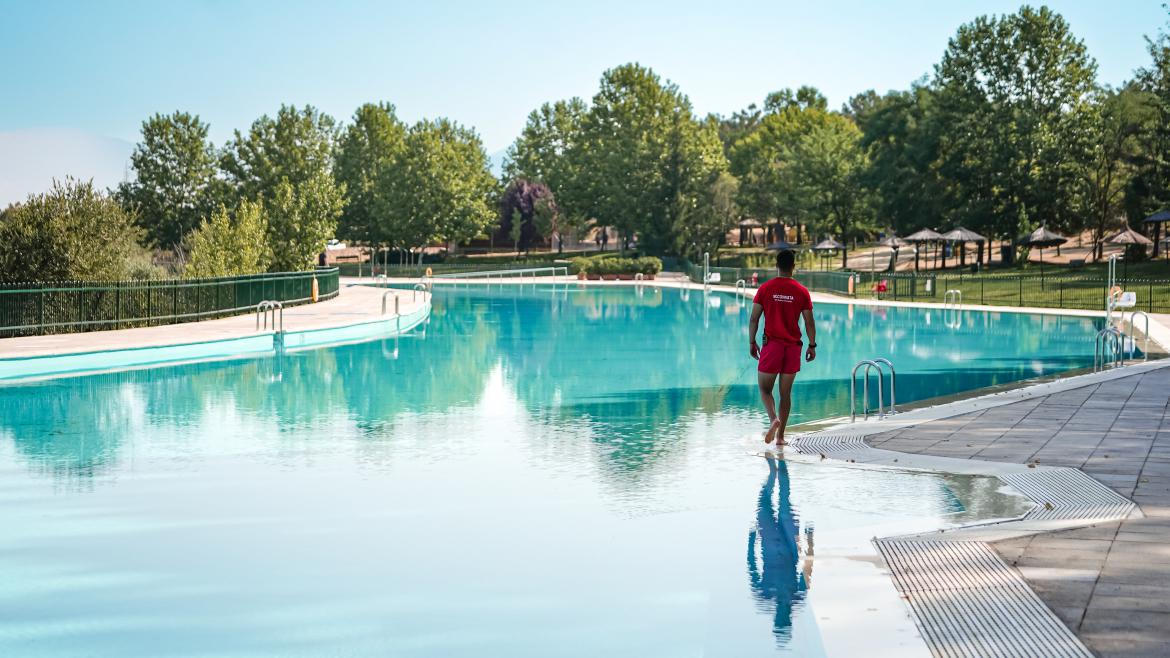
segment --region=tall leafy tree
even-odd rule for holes
[[[332,118],[309,105],[301,109],[285,105],[280,108],[275,119],[263,115],[253,123],[247,134],[237,132],[225,150],[221,163],[230,183],[234,185],[238,198],[263,201],[268,211],[268,245],[272,254],[271,266],[274,271],[307,269],[314,265],[314,256],[324,250],[326,242],[334,233],[345,202],[345,187],[336,183],[332,168],[336,127]]]
[[[217,164],[215,150],[208,138],[208,125],[195,116],[184,112],[176,112],[170,115],[156,114],[142,123],[142,141],[137,144],[131,156],[131,165],[135,172],[135,179],[119,184],[116,195],[123,205],[134,212],[149,244],[157,248],[171,249],[209,213],[215,202],[217,178]]]
[[[1107,231],[1120,222],[1124,212],[1125,193],[1131,186],[1148,151],[1146,138],[1156,115],[1156,102],[1152,95],[1131,84],[1119,90],[1103,89],[1093,106],[1087,139],[1090,150],[1090,159],[1083,171],[1081,197],[1084,207],[1084,223],[1092,230],[1096,257],[1101,259],[1103,248],[1103,239]]]
[[[1096,66],[1082,42],[1073,35],[1065,19],[1048,8],[1024,7],[1014,14],[980,18],[958,28],[935,72],[940,120],[948,128],[942,135],[940,170],[949,183],[956,221],[999,237],[1014,237],[1042,222],[1058,227],[1074,214],[1072,194],[1078,174],[1089,158],[1083,138],[1095,85]]]
[[[738,178],[727,172],[721,172],[684,207],[680,211],[675,248],[675,252],[696,256],[704,252],[714,253],[724,242],[727,233],[736,227],[741,211],[737,202],[739,183]]]
[[[584,101],[578,97],[567,100],[544,104],[529,115],[521,135],[507,151],[504,167],[505,180],[523,179],[548,186],[558,203],[559,214],[562,220],[577,227],[583,227],[588,220],[587,200],[579,194],[578,163],[573,156],[579,154],[583,123],[588,110]]]
[[[1156,38],[1147,40],[1152,63],[1138,71],[1137,79],[1143,90],[1152,95],[1154,115],[1142,138],[1148,146],[1139,173],[1133,181],[1127,194],[1126,205],[1132,218],[1136,218],[1161,209],[1170,208],[1170,31],[1164,28]],[[1160,248],[1156,244],[1155,253]]]
[[[345,128],[338,145],[335,172],[338,182],[346,187],[346,204],[339,223],[338,233],[341,237],[368,243],[390,243],[393,237],[386,232],[393,227],[393,220],[380,214],[387,208],[386,199],[394,194],[394,186],[398,184],[405,150],[406,126],[396,117],[394,107],[387,103],[363,105],[355,112],[352,123]]]
[[[497,196],[497,181],[490,172],[488,159],[478,135],[473,131],[446,119],[415,123],[406,135],[400,184],[394,187],[394,194],[387,198],[383,216],[394,223],[385,230],[394,245],[410,249],[423,247],[436,240],[459,242],[474,238],[491,225],[496,216],[492,201]]]
[[[288,105],[282,105],[274,119],[266,115],[256,120],[246,134],[237,130],[223,153],[221,165],[229,180],[237,189],[239,198],[260,199],[268,200],[274,197],[282,180],[286,179],[294,187],[325,172],[332,178],[333,147],[337,129],[333,118],[308,105],[301,109]]]
[[[266,205],[268,211],[267,242],[271,255],[270,271],[298,271],[312,269],[316,263],[316,256],[324,250],[327,242],[335,233],[338,219],[343,209],[343,199],[334,184],[331,176],[324,172],[319,172],[311,178],[301,181],[295,186],[285,178],[277,184],[274,196]]]
[[[233,212],[222,205],[186,238],[187,260],[183,273],[186,278],[205,278],[253,274],[265,271],[270,266],[271,257],[266,238],[268,226],[267,216],[262,202],[243,200]]]
[[[715,123],[696,121],[689,100],[671,83],[665,83],[651,70],[632,63],[605,72],[582,127],[582,139],[568,154],[576,166],[577,185],[573,198],[581,200],[587,215],[596,218],[601,225],[615,227],[623,237],[622,246],[636,234],[651,254],[672,251],[680,211],[726,167]]]
[[[870,206],[867,192],[862,178],[868,165],[867,157],[861,146],[861,133],[854,122],[842,115],[831,115],[826,123],[814,127],[797,142],[789,157],[791,164],[791,178],[806,215],[815,220],[813,225],[836,233],[843,243],[854,236],[858,229],[867,228]],[[846,265],[846,250],[842,250],[842,268]]]
[[[801,226],[808,218],[804,215],[808,207],[799,196],[796,183],[792,178],[791,158],[797,144],[816,127],[829,123],[831,115],[818,104],[807,106],[795,102],[782,105],[773,103],[778,111],[765,115],[756,130],[740,140],[732,147],[730,164],[732,173],[740,179],[739,203],[747,215],[765,222],[780,222]]]
[[[142,256],[142,249],[138,243],[141,233],[131,214],[112,198],[94,188],[92,182],[68,178],[63,181],[54,181],[48,192],[29,196],[26,201],[9,207],[0,216],[0,282],[9,283],[32,281],[110,281],[128,278],[134,269],[134,261]]]
[[[941,137],[946,127],[940,123],[935,103],[935,92],[929,87],[916,85],[910,91],[894,91],[880,97],[850,102],[851,111],[862,132],[861,145],[870,155],[870,165],[861,178],[872,193],[877,220],[881,226],[905,235],[925,227],[938,227],[948,213],[945,182],[939,177],[937,167]]]

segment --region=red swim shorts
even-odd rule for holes
[[[757,371],[770,374],[795,374],[800,371],[803,348],[802,343],[785,343],[777,341],[769,341],[762,347]]]

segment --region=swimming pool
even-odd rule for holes
[[[1018,514],[1024,505],[989,479],[853,468],[794,459],[766,461],[756,454],[763,426],[746,349],[745,312],[728,296],[653,289],[527,287],[438,289],[425,335],[292,354],[0,385],[0,655],[39,656],[488,656],[871,655],[927,655],[869,544],[869,538]],[[820,305],[821,357],[798,379],[795,421],[846,413],[848,370],[862,356],[888,356],[898,365],[900,403],[1091,365],[1094,321],[1080,318],[965,313],[961,325],[935,311]]]

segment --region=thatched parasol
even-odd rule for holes
[[[1154,228],[1154,234],[1155,246],[1153,255],[1155,259],[1158,257],[1158,248],[1159,244],[1165,244],[1168,246],[1167,240],[1158,240],[1163,223],[1170,222],[1170,209],[1163,209],[1145,218],[1142,223],[1153,224]]]
[[[1020,244],[1039,249],[1040,257],[1040,265],[1043,291],[1044,283],[1043,249],[1061,245],[1067,242],[1068,238],[1055,233],[1047,229],[1046,226],[1042,226],[1020,240]]]
[[[905,238],[907,242],[916,244],[923,243],[939,242],[944,239],[942,235],[928,228],[925,228],[910,235]],[[917,249],[915,255],[915,271],[919,270],[919,255]]]
[[[1107,243],[1125,245],[1127,253],[1130,245],[1139,245],[1143,247],[1155,244],[1153,240],[1150,239],[1126,225],[1123,230],[1106,239]],[[1127,280],[1128,261],[1128,257],[1123,259],[1124,264],[1123,268],[1123,280]]]
[[[766,251],[794,251],[795,247],[784,239],[770,244],[766,246]]]
[[[941,236],[947,241],[952,242],[956,242],[960,244],[960,264],[965,266],[965,243],[972,242],[980,244],[980,261],[982,257],[982,245],[988,241],[987,238],[973,231],[964,227],[959,227]],[[945,269],[945,253],[944,251],[943,264]]]

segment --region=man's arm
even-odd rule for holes
[[[759,320],[763,311],[762,305],[754,302],[749,323],[749,352],[753,359],[759,359],[759,346],[756,340],[759,328]]]
[[[816,328],[812,309],[810,308],[803,311],[802,315],[804,320],[805,330],[809,340],[809,346],[806,352],[806,361],[812,362],[816,357]]]

